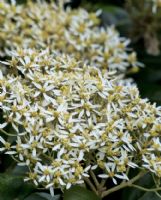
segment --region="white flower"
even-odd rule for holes
[[[2,146],[0,150],[12,155],[18,162],[19,167],[25,165],[30,169],[24,181],[32,181],[36,186],[40,184],[45,188],[48,188],[53,195],[54,188],[59,188],[63,190],[72,186],[72,185],[84,183],[84,177],[90,177],[90,169],[94,172],[99,171],[98,177],[112,180],[116,185],[119,179],[128,180],[128,176],[126,172],[130,168],[144,168],[158,177],[160,177],[160,153],[161,109],[154,104],[152,106],[147,100],[139,98],[139,93],[136,86],[123,86],[117,84],[110,74],[101,72],[99,68],[82,64],[76,60],[67,56],[56,53],[50,54],[47,50],[40,52],[28,49],[14,54],[12,60],[8,61],[9,65],[13,65],[13,60],[17,60],[17,64],[14,65],[15,70],[21,70],[22,74],[18,75],[13,73],[4,77],[1,72],[0,90],[2,91],[1,107],[3,116],[4,123],[0,125],[1,130],[3,135],[6,126],[11,124],[14,130],[14,137],[17,136],[16,142],[10,145],[1,135],[0,140]],[[35,67],[28,68],[28,64]]]
[[[116,184],[117,184],[117,179],[115,178],[123,179],[124,180],[128,180],[128,179],[127,175],[123,173],[121,174],[116,174],[115,171],[115,165],[111,164],[105,164],[105,169],[107,170],[107,174],[99,174],[98,176],[101,178],[110,178],[108,177],[112,178],[113,183]]]

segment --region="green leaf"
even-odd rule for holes
[[[160,198],[153,192],[147,192],[134,188],[127,188],[123,190],[122,196],[122,200],[160,200]],[[139,180],[136,184],[146,188],[154,188],[155,186],[154,187],[154,182],[151,175],[150,174],[146,174],[144,177]]]
[[[28,168],[25,166],[20,166],[16,165],[12,170],[12,172],[11,170],[12,175],[19,176],[26,176],[24,175],[28,172]]]
[[[103,25],[106,26],[110,25],[114,25],[123,33],[127,33],[132,24],[132,20],[131,22],[129,15],[126,10],[120,7],[108,5],[106,4],[98,3],[94,5],[92,3],[92,8],[93,6],[95,10],[101,9],[102,11],[101,20]]]
[[[130,23],[130,21],[128,13],[126,12],[127,11],[119,7],[115,6],[104,6],[103,5],[102,10],[110,15],[113,16],[114,21],[113,23],[117,24],[115,25],[119,24],[117,25],[121,24],[125,24]]]
[[[82,187],[78,186],[74,186],[68,190],[65,191],[63,200],[101,200],[95,193]]]
[[[60,195],[55,195],[53,198],[50,194],[43,192],[36,192],[38,193],[34,193],[29,196],[23,200],[59,200],[60,199]]]
[[[140,198],[137,200],[160,200],[161,198],[158,197],[160,196],[158,196],[153,192],[154,193],[150,192],[145,192],[147,193],[143,193],[145,194]]]
[[[91,2],[86,1],[83,3],[83,7],[87,8],[87,10],[92,11],[90,10],[95,11],[100,9],[101,11],[102,9],[102,13],[100,17],[101,17],[102,25],[106,26],[110,25],[114,25],[118,28],[124,33],[125,33],[129,32],[127,31],[132,25],[132,20],[131,20],[129,15],[127,11],[124,9],[120,7],[112,5],[110,5],[107,3],[105,3],[98,1],[94,3],[93,1]]]
[[[22,178],[23,177],[13,176],[15,175],[0,174],[0,200],[11,200],[15,199],[20,200],[24,200],[25,197],[32,192],[34,188],[33,185],[26,183],[25,184]]]

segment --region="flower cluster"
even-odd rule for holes
[[[152,9],[153,13],[156,13],[159,7],[160,9],[161,7],[161,0],[152,0],[153,5]]]
[[[161,108],[149,103],[146,99],[141,99],[138,90],[135,86],[122,86],[115,84],[115,80],[110,79],[110,75],[104,74],[96,67],[86,65],[58,52],[52,54],[47,50],[39,52],[31,49],[14,52],[11,60],[5,63],[10,71],[6,77],[0,72],[0,105],[3,115],[3,122],[0,126],[1,132],[5,133],[5,128],[9,125],[13,127],[12,136],[16,138],[15,142],[11,143],[3,138],[6,137],[0,137],[1,145],[0,151],[4,151],[14,157],[20,165],[24,165],[28,166],[29,171],[25,180],[29,180],[46,188],[50,188],[51,194],[54,188],[68,188],[74,184],[81,184],[89,175],[97,169],[97,173],[98,177],[105,179],[111,178],[116,185],[119,179],[128,180],[128,172],[130,168],[138,168],[152,173],[157,177],[161,177]]]
[[[108,27],[106,28],[100,27],[100,18],[99,20],[100,10],[95,13],[89,12],[82,8],[74,10],[68,9],[64,10],[62,2],[58,4],[54,3],[47,3],[44,1],[33,2],[28,0],[26,5],[22,5],[10,4],[3,0],[0,3],[0,47],[1,51],[0,54],[3,56],[10,55],[9,50],[13,50],[19,48],[31,48],[44,49],[49,48],[51,52],[56,50],[75,57],[76,59],[81,60],[85,63],[101,68],[101,70],[108,69],[117,71],[120,74],[124,74],[128,71],[137,71],[140,64],[137,60],[135,51],[134,53],[128,48],[129,40],[119,36],[119,34],[114,27]]]

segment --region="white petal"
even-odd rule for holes
[[[71,183],[68,183],[66,187],[66,189],[69,189],[71,187]]]
[[[7,142],[0,136],[0,142],[2,142],[4,144]]]
[[[110,176],[106,174],[101,174],[99,175],[98,176],[98,177],[103,178],[108,178]]]
[[[54,196],[54,191],[53,187],[50,187],[50,193],[53,198]]]
[[[112,178],[114,184],[117,185],[117,183],[116,179]]]
[[[7,123],[2,123],[4,124],[0,124],[0,129],[2,129],[7,126]]]
[[[14,151],[8,151],[4,154],[7,154],[12,155],[18,153]]]

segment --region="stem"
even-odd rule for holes
[[[86,177],[84,177],[84,180],[91,189],[93,191],[97,194],[98,194],[96,189],[92,182],[90,181],[91,180]]]
[[[92,170],[90,170],[90,174],[95,184],[97,189],[98,189],[100,184],[99,183],[97,179],[97,178]]]
[[[19,160],[15,158],[15,157],[11,155],[12,159],[16,162],[19,163]]]
[[[1,132],[8,136],[18,136],[10,133],[7,133],[5,130],[1,129],[0,130]]]
[[[141,172],[133,178],[127,182],[123,182],[119,185],[112,188],[108,190],[103,192],[102,194],[102,198],[116,191],[126,187],[130,187],[133,183],[142,177],[145,173],[146,172]]]
[[[157,188],[145,188],[141,186],[133,184],[131,184],[130,187],[134,187],[141,190],[148,192],[152,192],[161,191],[161,187]]]
[[[161,195],[156,191],[155,190],[155,194],[161,199]]]
[[[103,179],[100,184],[99,188],[105,187],[104,186],[106,182],[106,179]]]
[[[128,165],[128,167],[126,172],[127,178],[130,170],[130,167]],[[122,183],[125,183],[126,181],[127,180],[123,180]]]

